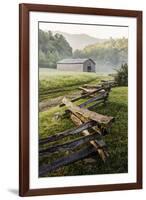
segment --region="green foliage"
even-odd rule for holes
[[[51,31],[46,32],[41,30],[39,30],[39,66],[42,67],[52,68],[56,68],[56,65],[57,61],[62,59],[67,58],[72,56],[72,49],[69,44],[66,40],[62,35],[57,33],[58,34],[53,35]]]
[[[115,76],[115,80],[118,84],[120,86],[128,86],[128,66],[125,62],[125,64],[122,64],[120,69],[115,71],[117,71],[117,74]]]
[[[82,50],[77,50],[73,53],[73,57],[76,58],[85,58],[83,57],[92,58],[96,63],[97,67],[97,71],[108,72],[114,71],[113,70],[113,68],[115,68],[123,63],[127,62],[128,50],[128,39],[124,38],[119,39],[115,39],[111,38],[110,39],[103,42],[99,42],[95,44],[87,46]]]

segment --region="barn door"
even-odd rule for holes
[[[87,69],[88,72],[91,72],[91,66],[88,66]]]

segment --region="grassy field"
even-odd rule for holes
[[[39,100],[41,101],[52,98],[62,95],[66,95],[68,93],[72,92],[78,88],[80,86],[87,83],[94,82],[92,81],[100,82],[101,79],[107,79],[107,75],[105,74],[88,73],[84,72],[85,73],[80,72],[76,73],[77,72],[65,72],[54,70],[44,69],[40,69],[39,78],[39,95],[40,93]],[[108,79],[110,78],[112,77],[108,77]]]
[[[128,110],[127,105],[128,101],[127,97],[128,87],[117,87],[112,89],[110,93],[109,100],[106,106],[102,104],[98,107],[94,107],[93,111],[103,114],[109,115],[115,117],[115,121],[111,129],[111,133],[104,138],[104,140],[108,146],[108,150],[110,155],[109,159],[105,163],[97,156],[93,157],[96,159],[87,159],[79,161],[67,166],[65,166],[47,175],[50,176],[63,176],[95,174],[121,173],[125,173],[128,169],[127,150],[127,145],[128,139],[127,135],[128,123]],[[94,74],[82,73],[78,74],[72,73],[63,73],[59,72],[59,75],[57,72],[48,74],[41,72],[40,84],[41,92],[49,90],[50,93],[46,95],[45,101],[49,101],[58,96],[70,96],[72,92],[78,94],[79,92],[77,88],[80,85],[87,83],[87,82],[93,84],[99,83],[101,79],[109,79],[109,77],[101,74],[100,75]],[[60,107],[56,105],[51,107],[45,111],[39,113],[39,137],[42,138],[70,128],[75,126],[70,119],[65,117],[56,117],[60,114],[64,112],[65,107],[60,108]],[[71,152],[62,153],[58,151],[55,155],[44,158],[39,158],[40,165],[51,162],[57,158],[68,154]],[[66,141],[70,141],[73,137],[68,137],[61,140],[62,143]],[[61,91],[53,96],[54,92],[53,92],[55,88],[60,89]],[[40,101],[44,100],[40,92]],[[61,90],[63,88],[69,88],[68,92],[65,90]],[[44,81],[47,81],[45,86]],[[63,81],[61,77],[63,77]],[[75,103],[78,104],[79,102]]]

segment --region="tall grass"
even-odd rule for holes
[[[55,94],[54,96],[56,96],[55,92],[71,91],[78,88],[81,85],[86,84],[91,82],[96,81],[96,83],[100,82],[101,79],[104,79],[108,77],[109,76],[107,76],[100,74],[84,72],[66,72],[54,70],[40,69],[39,76],[39,95],[40,101],[41,101],[48,98],[48,96],[50,93],[54,93]],[[51,95],[51,99],[53,96],[53,95]],[[60,97],[60,94],[59,95]]]
[[[50,90],[58,88],[73,86],[74,85],[78,85],[83,84],[96,79],[97,77],[98,76],[94,73],[90,73],[90,74],[85,72],[85,73],[68,72],[64,72],[54,71],[55,72],[50,72],[46,74],[46,73],[44,74],[40,73],[40,86],[39,84],[40,92],[41,92],[45,90]]]

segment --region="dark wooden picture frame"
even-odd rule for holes
[[[19,117],[20,115],[19,129],[20,127],[19,146],[19,192],[20,196],[46,195],[62,194],[73,193],[96,192],[101,191],[124,190],[131,189],[142,189],[142,11],[123,10],[119,10],[98,8],[74,7],[62,6],[49,5],[29,4],[20,4],[19,7],[19,63],[19,72],[20,76],[19,81],[19,89],[20,105],[19,103],[20,112]],[[34,189],[30,189],[29,182],[29,148],[29,107],[30,109],[29,100],[29,44],[29,13],[34,11],[43,12],[66,13],[94,15],[108,16],[127,17],[132,17],[136,18],[137,22],[137,179],[136,183],[128,183],[101,185],[84,186],[64,187],[54,188]]]

